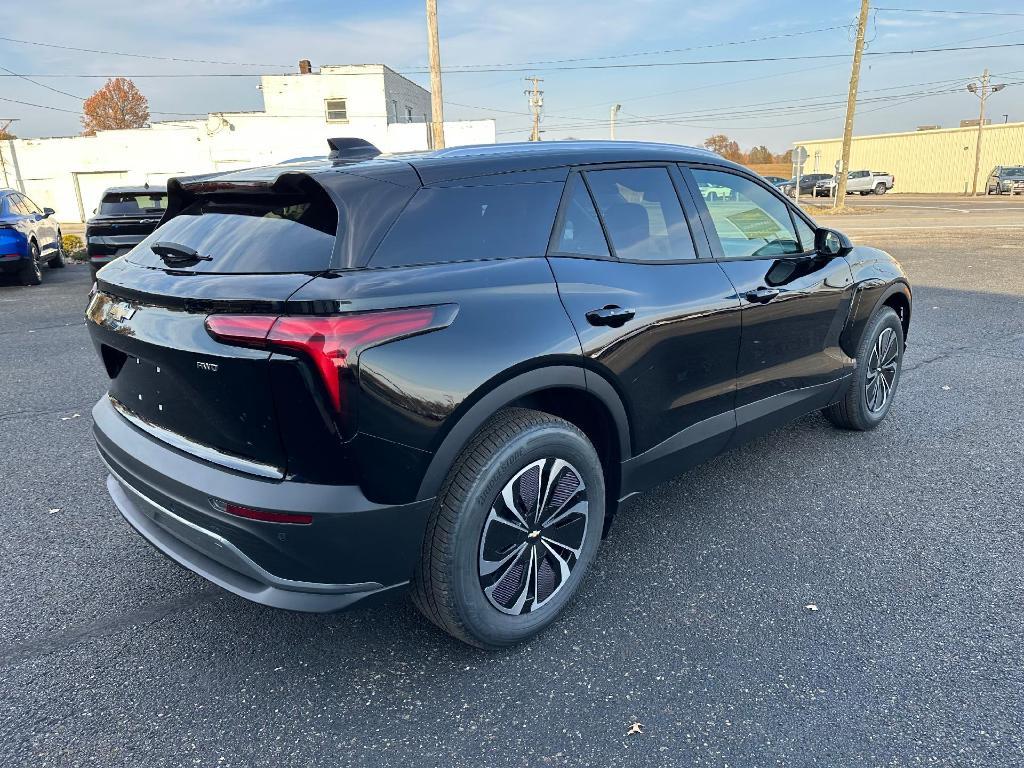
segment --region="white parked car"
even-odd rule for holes
[[[873,194],[881,195],[892,189],[895,181],[893,176],[885,172],[881,172],[862,170],[848,172],[847,187],[847,193],[858,193],[862,195]],[[835,196],[836,179],[830,179],[818,183],[815,187],[814,196]]]

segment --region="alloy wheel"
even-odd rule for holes
[[[586,487],[578,470],[563,459],[545,458],[533,462],[516,474],[495,498],[483,528],[479,548],[478,571],[481,588],[491,605],[504,614],[519,615],[540,609],[565,587],[582,553],[589,521],[589,507]]]
[[[865,401],[870,412],[877,413],[883,411],[891,399],[897,373],[899,358],[898,339],[895,331],[888,327],[883,329],[877,338],[868,359],[865,386]]]

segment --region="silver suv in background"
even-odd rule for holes
[[[988,177],[986,190],[987,194],[1008,194],[1013,195],[1024,194],[1024,166],[996,166]]]

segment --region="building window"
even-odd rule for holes
[[[326,113],[326,118],[328,122],[348,122],[346,99],[325,99]]]
[[[413,123],[413,109],[410,105],[405,107],[406,117],[406,123]]]
[[[391,102],[393,110],[393,122],[397,123],[399,121],[399,117],[398,104],[397,100],[393,99]]]

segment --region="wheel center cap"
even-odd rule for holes
[[[541,530],[536,530],[528,532],[528,539],[534,540],[540,537],[541,533]]]

